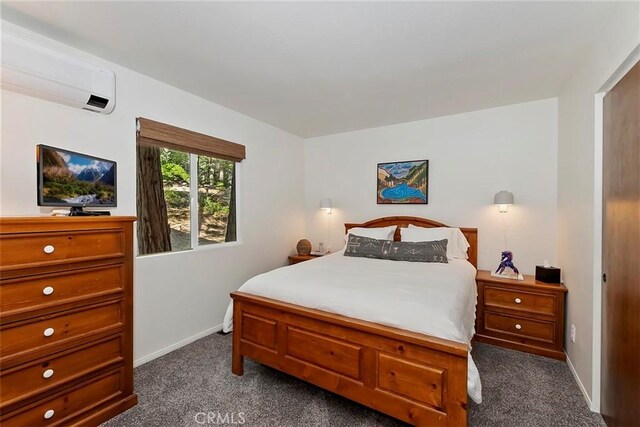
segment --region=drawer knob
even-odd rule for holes
[[[44,295],[50,295],[54,292],[54,288],[50,286],[48,286],[44,288],[42,292],[43,292]]]
[[[43,372],[43,378],[47,379],[53,376],[54,372],[54,370],[52,369],[48,369]]]
[[[520,304],[522,301],[520,298],[515,298],[515,303]]]
[[[522,328],[523,327],[519,324],[515,324],[515,328],[518,330],[521,330]]]
[[[55,247],[52,245],[46,245],[43,249],[43,250],[46,254],[50,254],[54,252],[55,251]]]
[[[54,333],[54,328],[46,328],[43,333],[45,335],[43,336],[49,337],[53,335]]]
[[[52,409],[48,409],[44,414],[44,418],[47,419],[49,419],[53,417],[55,413],[56,412]]]

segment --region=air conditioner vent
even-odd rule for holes
[[[95,95],[91,95],[89,100],[87,104],[92,106],[104,109],[107,105],[109,100]]]

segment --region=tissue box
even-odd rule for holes
[[[547,283],[560,283],[561,277],[561,271],[559,268],[553,267],[536,266],[536,271],[535,278],[537,281],[541,281]]]

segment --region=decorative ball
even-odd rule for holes
[[[298,242],[296,248],[299,256],[300,255],[309,255],[311,251],[312,247],[311,243],[308,239],[303,239]]]

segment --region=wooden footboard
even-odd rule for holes
[[[243,357],[247,357],[401,420],[416,425],[441,426],[467,426],[467,345],[290,304],[241,292],[234,292],[234,322],[232,372],[237,375],[243,375]]]

